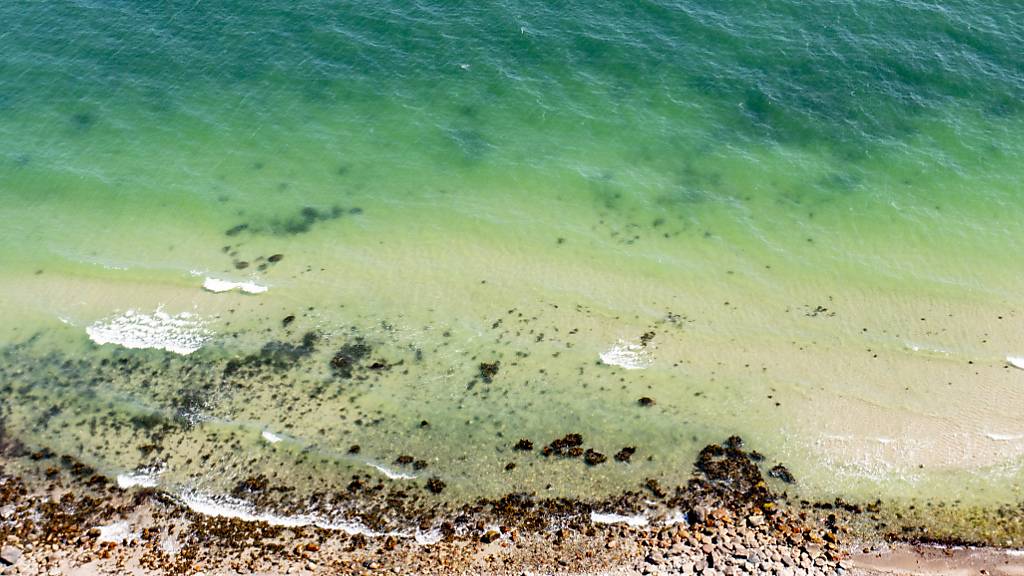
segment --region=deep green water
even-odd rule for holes
[[[431,462],[427,472],[461,495],[519,489],[588,495],[618,490],[651,475],[679,482],[700,445],[734,433],[794,470],[804,495],[962,499],[987,503],[1017,501],[1024,442],[1024,374],[1005,359],[1024,355],[1024,6],[1014,2],[751,2],[496,3],[262,2],[7,2],[0,5],[0,300],[6,427],[27,441],[74,452],[113,476],[147,465],[163,466],[165,486],[223,493],[235,478],[270,469],[291,483],[326,484],[408,452]],[[89,338],[128,310],[149,314],[195,314],[182,322],[203,347],[189,356],[95,344]],[[512,454],[511,443],[525,435],[539,445],[572,430],[609,456],[625,444],[639,447],[634,463],[594,466]],[[329,367],[332,355],[358,342],[373,348],[350,378]],[[270,289],[263,294],[211,293],[200,288],[206,277],[258,283]],[[645,331],[656,335],[632,353],[642,371],[599,363],[615,345],[638,344]],[[225,375],[226,362],[263,348],[258,376]],[[481,381],[479,363],[501,361],[493,382]],[[315,346],[296,348],[308,330],[320,335]],[[260,438],[262,429],[286,438],[275,445]],[[156,455],[137,448],[154,442],[168,445]],[[655,397],[655,407],[638,409],[639,396]]]

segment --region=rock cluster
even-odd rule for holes
[[[603,502],[537,498],[525,493],[453,507],[435,503],[420,511],[418,537],[411,533],[374,536],[308,526],[275,526],[264,522],[198,515],[167,495],[151,490],[125,491],[106,481],[72,458],[41,453],[37,465],[58,470],[44,481],[0,472],[0,572],[7,574],[59,574],[85,565],[93,574],[122,574],[131,565],[151,574],[246,573],[349,574],[400,573],[437,574],[492,574],[602,572],[654,574],[842,574],[838,527],[834,516],[821,526],[807,522],[804,512],[781,509],[756,464],[737,437],[723,444],[703,449],[688,484],[668,490],[655,479],[646,479],[640,492],[629,492]],[[258,502],[268,494],[289,492],[259,476],[241,480],[236,491]],[[348,491],[355,495],[366,493],[368,485],[354,480]],[[443,491],[444,483],[433,477],[427,484],[431,492]],[[580,446],[572,435],[555,443],[565,448]],[[394,494],[381,496],[393,506],[397,501]],[[391,513],[415,510],[391,507]]]

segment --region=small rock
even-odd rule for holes
[[[636,452],[636,448],[631,446],[627,446],[622,448],[614,457],[616,461],[623,462],[629,462],[631,458]]]
[[[7,565],[12,566],[18,562],[22,555],[21,550],[12,546],[4,546],[0,551],[0,563]]]
[[[486,383],[490,383],[497,374],[500,367],[500,362],[498,361],[489,363],[485,362],[480,363],[479,368],[479,373],[482,380]]]
[[[707,508],[703,506],[696,506],[690,511],[689,515],[689,520],[691,524],[700,524],[704,523],[707,517]]]
[[[432,493],[436,494],[440,494],[444,490],[446,486],[444,482],[439,479],[435,477],[428,480],[426,486],[428,490]]]
[[[533,450],[534,446],[532,441],[524,438],[519,440],[514,447],[514,450],[523,451],[529,451]]]
[[[603,463],[608,460],[606,456],[592,449],[588,448],[584,454],[584,460],[586,464],[590,466],[594,466]]]

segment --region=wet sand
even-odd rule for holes
[[[993,576],[1016,576],[1024,574],[1024,555],[1018,551],[987,548],[974,548],[901,544],[893,544],[876,550],[856,552],[850,555],[848,559],[854,574],[876,575],[917,575],[928,576],[933,575],[962,576],[982,574]]]

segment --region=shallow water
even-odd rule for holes
[[[261,472],[309,489],[338,483],[359,471],[417,485],[438,476],[453,498],[520,490],[584,496],[609,494],[651,477],[682,482],[699,447],[734,433],[795,473],[794,492],[810,497],[929,498],[991,504],[1019,500],[1024,434],[1024,372],[1006,361],[1024,355],[1022,153],[1024,14],[1016,3],[963,2],[941,7],[909,2],[753,3],[659,2],[630,7],[528,3],[463,7],[438,4],[289,5],[267,2],[156,8],[141,2],[0,6],[8,31],[0,37],[0,302],[5,426],[27,442],[75,453],[112,476],[152,466],[169,489],[226,493],[239,479]],[[575,431],[610,461],[594,466],[512,450],[519,437],[542,444]],[[629,465],[610,458],[624,445],[638,448]],[[395,464],[404,453],[428,467]],[[495,362],[498,372],[485,379],[480,364]]]

